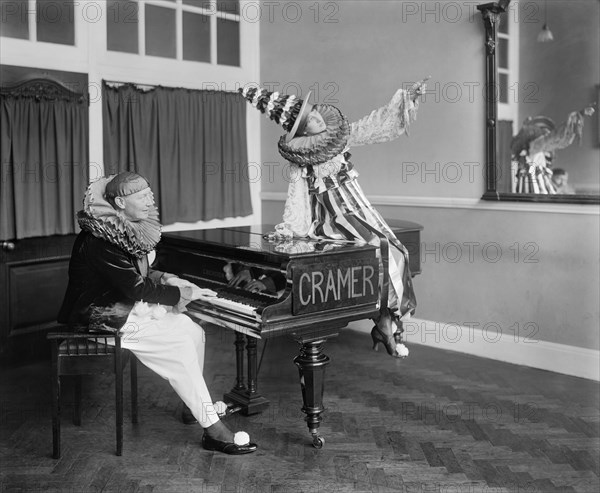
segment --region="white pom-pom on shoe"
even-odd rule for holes
[[[213,404],[214,409],[218,416],[222,416],[226,415],[227,409],[228,407],[225,402],[221,401],[218,401]]]
[[[403,344],[396,344],[396,351],[400,357],[406,357],[409,355],[409,351],[407,347]]]
[[[241,431],[240,432],[236,432],[234,435],[234,441],[235,445],[241,446],[246,445],[250,443],[250,438],[248,434],[248,433]]]

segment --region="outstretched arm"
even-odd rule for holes
[[[427,78],[416,83],[408,90],[398,89],[388,104],[372,112],[368,115],[351,124],[350,135],[348,146],[354,146],[391,141],[397,138],[407,131],[409,125],[415,118],[419,103],[419,98],[425,91]]]
[[[595,103],[579,111],[575,111],[569,114],[567,121],[563,123],[553,131],[538,137],[529,144],[529,155],[532,156],[540,152],[548,152],[567,147],[571,145],[576,138],[580,140],[582,135],[584,124],[584,116],[593,116]]]

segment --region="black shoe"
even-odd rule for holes
[[[371,335],[373,343],[373,348],[376,352],[378,350],[378,346],[380,343],[383,345],[390,356],[399,357],[395,348],[396,343],[395,338],[384,335],[380,328],[376,324],[371,331]]]
[[[371,331],[371,335],[373,343],[373,349],[377,351],[379,343],[383,345],[389,355],[398,358],[402,357],[397,350],[397,344],[401,344],[402,340],[401,334],[404,332],[403,328],[399,324],[399,320],[396,316],[396,322],[394,325],[394,316],[387,310],[383,310],[375,325]]]
[[[226,442],[217,440],[212,438],[205,433],[202,439],[202,445],[205,450],[216,451],[231,455],[239,455],[251,453],[257,451],[257,445],[253,443],[249,443],[244,445],[238,445],[232,442]]]
[[[182,409],[181,418],[184,424],[189,425],[198,423],[197,419],[194,416],[188,406],[184,404]]]

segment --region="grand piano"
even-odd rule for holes
[[[378,288],[380,267],[376,248],[370,245],[326,240],[313,241],[307,240],[273,241],[266,238],[274,229],[272,224],[207,230],[193,230],[164,233],[156,251],[155,268],[176,274],[203,288],[209,288],[217,292],[217,297],[193,301],[187,306],[189,315],[200,322],[207,321],[235,331],[236,379],[233,389],[224,395],[225,403],[241,409],[244,414],[255,414],[265,409],[270,402],[257,391],[257,340],[286,335],[293,337],[300,345],[300,352],[293,360],[299,371],[305,417],[314,447],[322,448],[324,441],[318,430],[322,419],[325,369],[330,360],[322,351],[326,340],[336,336],[349,322],[378,316]],[[260,270],[264,275],[279,276],[284,286],[276,293],[255,293],[228,286],[226,271],[232,264]],[[420,226],[414,223],[402,222],[401,234],[414,233],[404,238],[418,245]]]

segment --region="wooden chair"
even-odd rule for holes
[[[81,400],[83,375],[99,374],[109,371],[115,373],[116,425],[116,456],[122,456],[123,432],[123,370],[129,360],[130,364],[131,402],[131,415],[132,423],[138,423],[137,388],[137,361],[133,353],[121,347],[121,337],[113,333],[95,333],[65,332],[51,332],[46,336],[51,342],[52,368],[52,413],[53,457],[57,460],[61,455],[60,432],[60,411],[61,376],[71,376],[75,377],[73,424],[81,426]]]

